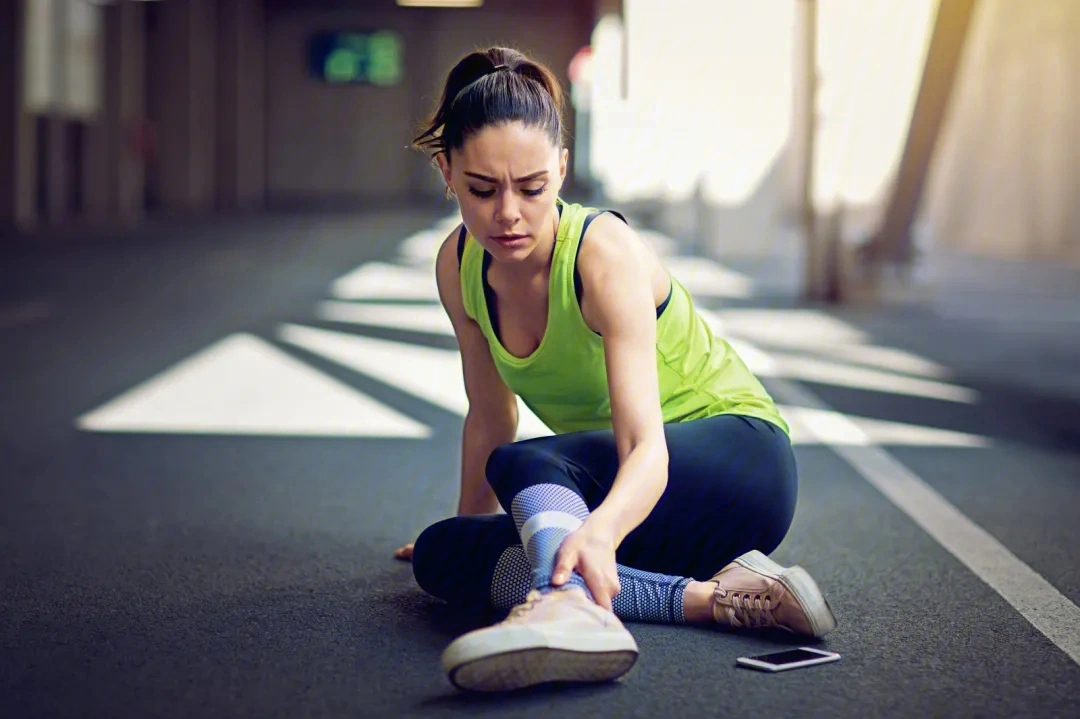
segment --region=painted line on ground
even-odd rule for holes
[[[1031,624],[1076,663],[1080,665],[1080,609],[1044,578],[1028,566],[985,530],[964,515],[927,483],[881,447],[870,443],[855,445],[835,442],[834,432],[823,433],[817,437],[821,444],[828,446],[944,548],[1003,598]],[[832,413],[830,425],[843,427],[845,434],[862,432],[851,419],[829,407],[810,390],[793,381],[778,378],[768,381],[774,397],[780,402]],[[813,425],[805,430],[815,433]]]

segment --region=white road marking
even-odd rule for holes
[[[427,426],[314,369],[251,334],[236,334],[221,340],[76,420],[79,429],[101,432],[405,438],[428,438],[432,432]]]
[[[883,495],[1010,604],[1029,622],[1075,662],[1080,664],[1080,609],[1045,579],[1019,559],[995,538],[964,515],[923,480],[883,449],[870,443],[836,441],[838,437],[856,437],[863,433],[851,419],[832,410],[808,389],[788,380],[776,379],[769,384],[778,401],[819,413],[828,421],[803,423],[804,428],[817,436],[819,441],[832,449]]]
[[[469,404],[463,381],[460,355],[458,351],[415,345],[296,325],[289,324],[279,327],[280,339],[392,386],[455,414],[465,417]],[[519,398],[519,438],[551,435],[550,431]]]

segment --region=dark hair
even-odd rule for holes
[[[525,125],[543,130],[557,147],[563,143],[562,111],[563,107],[563,93],[555,76],[548,68],[515,50],[500,46],[467,54],[449,71],[438,107],[413,142],[413,146],[434,156],[461,148],[468,137],[488,126],[520,121]]]

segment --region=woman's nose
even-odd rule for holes
[[[517,222],[520,218],[520,211],[517,199],[511,191],[497,193],[495,220],[500,224],[511,226]]]

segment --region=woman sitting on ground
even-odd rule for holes
[[[464,57],[449,73],[438,109],[416,143],[433,154],[464,219],[438,251],[436,275],[440,296],[458,339],[469,406],[463,429],[460,497],[456,516],[436,523],[397,556],[412,559],[416,580],[425,591],[450,602],[512,609],[506,621],[457,638],[443,654],[444,669],[459,688],[494,691],[553,681],[606,681],[625,675],[637,659],[638,646],[621,621],[710,624],[731,628],[775,627],[818,638],[836,627],[828,602],[804,568],[780,566],[767,557],[783,540],[795,512],[798,474],[786,424],[767,392],[727,343],[713,335],[685,290],[619,215],[564,202],[559,195],[567,170],[559,86],[549,70],[512,49],[494,48]],[[517,441],[517,396],[554,432],[553,436]]]

